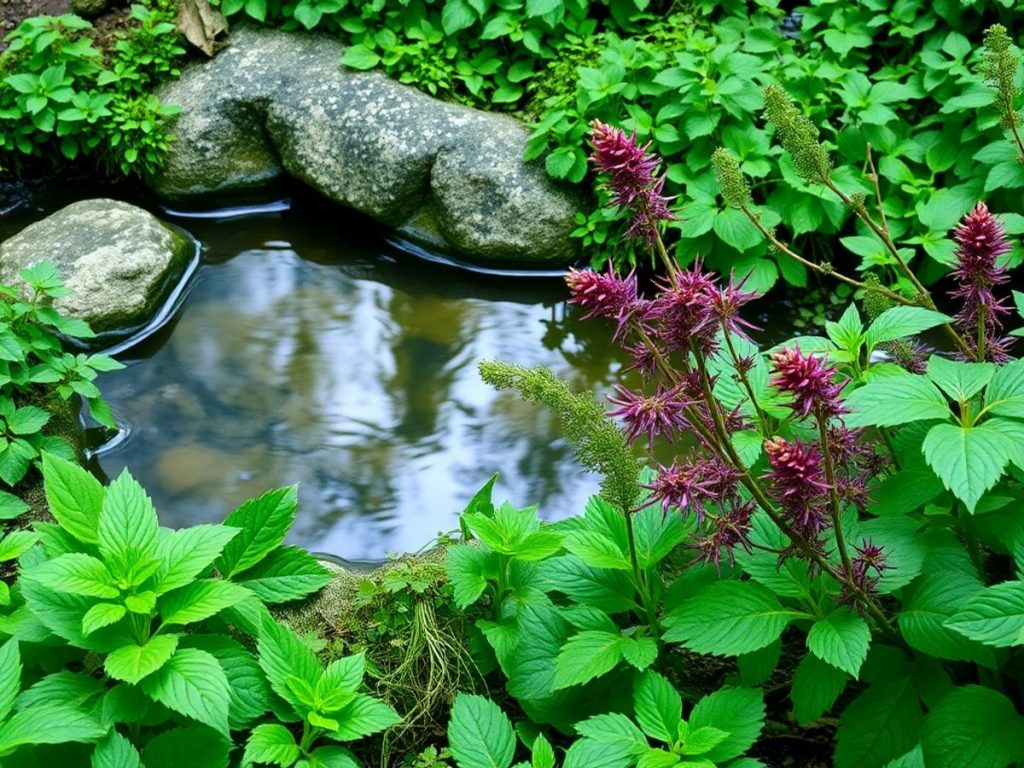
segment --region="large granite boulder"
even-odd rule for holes
[[[441,102],[379,74],[355,72],[341,68],[342,47],[337,41],[317,35],[245,29],[233,34],[232,45],[211,61],[193,64],[158,93],[162,100],[183,108],[172,131],[177,135],[165,167],[149,179],[150,186],[165,199],[178,202],[257,189],[287,174],[302,181],[334,201],[366,213],[420,241],[445,248],[466,259],[486,263],[556,264],[569,262],[577,253],[571,234],[580,200],[575,192],[552,181],[539,164],[522,162],[528,130],[513,118]]]
[[[0,244],[0,283],[20,286],[19,271],[45,260],[55,264],[70,295],[54,300],[54,307],[62,314],[86,320],[97,333],[132,330],[147,323],[157,312],[196,253],[195,243],[180,232],[169,228],[148,212],[126,203],[108,199],[92,199],[74,203],[32,225]]]

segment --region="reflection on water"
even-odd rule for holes
[[[480,381],[475,366],[485,357],[550,367],[577,387],[607,392],[622,362],[607,346],[603,327],[564,318],[564,289],[559,280],[474,276],[436,265],[428,265],[386,247],[381,232],[369,231],[366,222],[311,203],[245,218],[176,220],[204,242],[204,261],[176,323],[122,356],[129,368],[102,376],[101,388],[129,433],[99,457],[103,471],[112,476],[126,465],[151,492],[166,525],[218,521],[239,502],[276,485],[300,482],[300,509],[292,540],[312,548],[350,558],[379,558],[387,552],[417,550],[439,531],[453,529],[460,508],[494,471],[501,472],[498,495],[520,504],[535,504],[551,519],[577,512],[597,486],[597,478],[581,473],[553,418],[542,408],[520,402],[514,394],[495,392]]]

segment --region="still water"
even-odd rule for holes
[[[489,358],[550,367],[577,387],[608,393],[623,362],[608,346],[604,328],[566,316],[564,285],[559,277],[481,275],[422,260],[394,246],[375,224],[312,200],[247,215],[162,216],[191,232],[203,244],[202,261],[172,322],[117,356],[128,368],[102,376],[99,383],[124,431],[95,455],[102,472],[113,477],[125,467],[151,492],[164,524],[171,526],[220,521],[237,503],[277,485],[300,483],[300,506],[291,541],[349,559],[374,559],[423,547],[440,531],[452,530],[466,501],[495,471],[500,473],[497,495],[520,505],[535,504],[550,519],[578,512],[597,487],[597,478],[580,472],[555,420],[541,407],[522,403],[514,394],[494,392],[477,377],[476,364]]]

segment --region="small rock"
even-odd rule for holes
[[[54,262],[70,295],[54,300],[54,306],[61,314],[86,320],[96,332],[129,331],[145,324],[156,313],[195,254],[195,244],[181,233],[166,226],[148,212],[126,203],[107,199],[93,199],[74,203],[32,225],[0,244],[0,283],[20,286],[19,271],[45,261]]]
[[[105,11],[109,3],[109,0],[71,0],[71,12],[85,16],[96,16]]]

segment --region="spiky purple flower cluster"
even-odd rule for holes
[[[1009,351],[1011,340],[1001,335],[1003,326],[1002,319],[1009,311],[1003,299],[995,296],[994,288],[1006,283],[1009,279],[1005,269],[998,264],[999,257],[1007,253],[1011,247],[1001,222],[993,216],[984,203],[978,203],[974,210],[964,217],[952,234],[957,246],[955,253],[956,265],[951,274],[958,287],[948,295],[961,301],[961,307],[954,317],[976,358],[1006,363],[1010,358]]]
[[[797,347],[781,349],[770,356],[774,367],[774,376],[771,380],[771,385],[792,396],[794,412],[805,418],[814,413],[821,417],[826,418],[846,412],[839,399],[843,384],[836,381],[837,375],[835,368],[824,363],[821,357],[810,354],[805,354]]]
[[[617,396],[609,396],[609,402],[619,407],[607,415],[622,418],[627,428],[627,440],[631,443],[643,434],[647,437],[649,444],[653,443],[655,437],[662,436],[672,443],[675,433],[689,429],[689,423],[684,412],[690,403],[681,397],[681,386],[669,387],[659,384],[653,394],[636,393],[621,385],[616,386]]]
[[[873,545],[869,540],[863,540],[861,545],[854,547],[855,555],[851,560],[852,574],[854,583],[863,593],[871,593],[875,588],[884,570],[888,567],[887,560],[883,547]],[[846,599],[853,599],[850,595]]]
[[[625,236],[642,239],[652,246],[657,241],[659,223],[676,219],[669,207],[670,200],[663,193],[665,177],[657,174],[662,160],[649,151],[650,143],[639,145],[635,131],[632,135],[596,120],[591,123],[593,152],[591,159],[598,171],[608,176],[605,185],[612,195],[612,202],[619,210],[631,212],[632,219]]]

